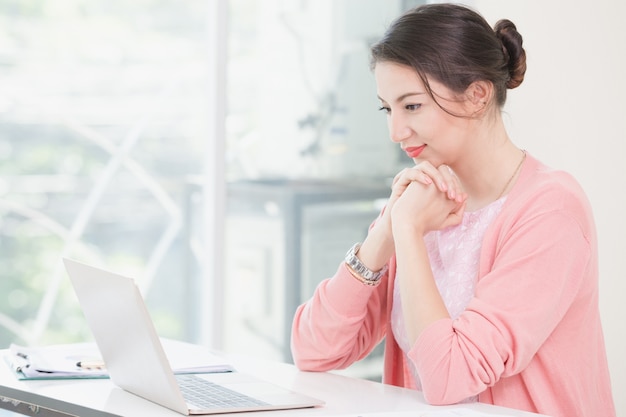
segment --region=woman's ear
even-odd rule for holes
[[[493,97],[494,88],[492,83],[487,81],[475,81],[466,89],[465,93],[467,104],[470,108],[470,112],[473,114],[478,114],[487,108]]]

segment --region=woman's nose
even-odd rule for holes
[[[390,138],[394,143],[399,143],[407,139],[411,134],[411,130],[403,118],[391,115],[388,119],[388,125]]]

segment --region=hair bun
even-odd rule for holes
[[[510,77],[506,84],[507,88],[512,89],[517,87],[523,82],[526,69],[526,53],[522,46],[523,40],[516,27],[510,20],[502,19],[496,23],[494,30],[498,38],[502,44],[506,64],[508,68]]]

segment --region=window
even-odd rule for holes
[[[383,0],[356,1],[344,0],[258,2],[246,0],[229,1],[231,14],[229,35],[227,146],[227,191],[224,332],[223,338],[225,349],[258,355],[280,360],[290,360],[289,342],[291,321],[296,307],[311,296],[316,285],[334,273],[351,244],[364,238],[368,227],[380,210],[380,202],[388,196],[390,180],[409,161],[388,138],[385,116],[379,113],[373,74],[369,68],[369,45],[380,37],[389,22],[403,10],[420,3]],[[372,367],[366,360],[355,373],[361,376],[379,379],[382,365],[375,360]]]
[[[90,338],[60,260],[65,255],[137,278],[160,335],[197,342],[202,329],[203,299],[219,299],[224,307],[212,318],[218,325],[211,342],[225,349],[288,360],[289,327],[295,306],[309,297],[319,281],[333,273],[348,247],[363,236],[388,192],[388,180],[407,162],[387,137],[385,118],[377,112],[376,90],[368,62],[368,45],[379,36],[393,17],[419,1],[341,0],[289,1],[224,0],[228,10],[227,63],[212,62],[208,44],[210,0],[83,1],[43,2],[15,0],[0,4],[0,343],[50,344]],[[201,246],[205,211],[200,201],[211,137],[211,98],[207,93],[214,65],[224,65],[227,73],[224,148],[226,205],[224,249],[223,276],[209,277],[221,282],[217,294],[201,294],[206,247]]]
[[[0,275],[0,342],[41,343],[65,342],[88,337],[60,260],[65,255],[137,276],[162,335],[190,339],[193,329],[186,327],[186,318],[195,314],[185,303],[185,291],[191,291],[187,274],[194,263],[186,236],[186,208],[190,202],[189,176],[202,174],[207,133],[207,99],[204,93],[207,72],[206,33],[206,1],[191,0],[183,2],[150,0],[136,2],[67,0],[60,2],[10,1],[0,4]]]

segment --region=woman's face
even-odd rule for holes
[[[376,64],[374,72],[377,84],[378,96],[381,101],[381,109],[387,113],[389,133],[391,140],[399,144],[409,157],[416,162],[427,160],[435,166],[445,163],[452,166],[457,158],[463,155],[463,148],[467,142],[469,118],[457,116],[467,114],[463,100],[440,83],[429,79],[430,86],[438,102],[430,96],[416,71],[410,67],[390,62],[380,62]],[[438,103],[454,115],[449,114],[436,103]]]

